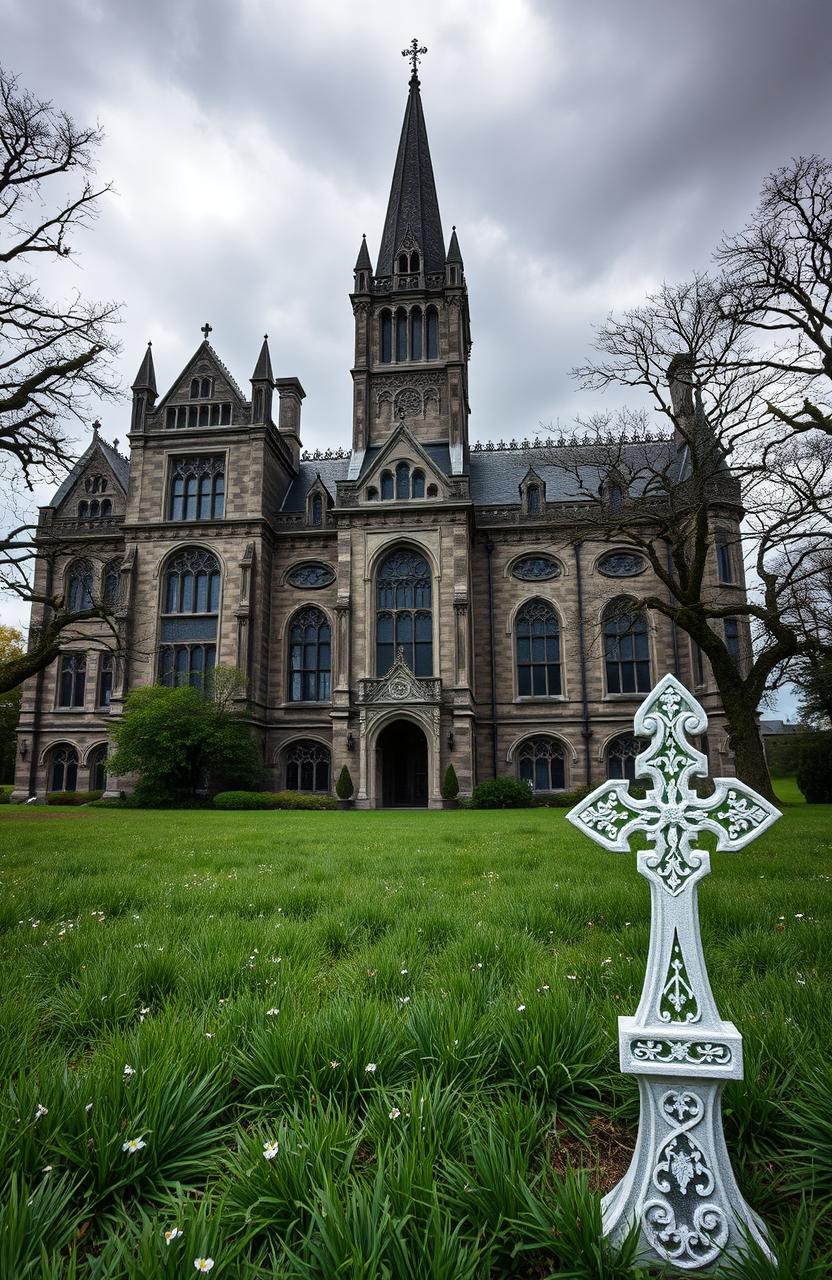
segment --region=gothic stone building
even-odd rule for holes
[[[716,773],[730,767],[723,717],[706,662],[665,618],[622,611],[622,599],[648,584],[652,573],[643,557],[593,531],[570,472],[576,465],[589,485],[606,482],[581,444],[469,445],[468,373],[471,337],[464,262],[455,229],[445,247],[419,87],[413,72],[376,269],[362,241],[350,298],[355,319],[352,448],[307,456],[301,446],[302,385],[296,377],[275,377],[265,340],[245,394],[206,337],[166,394],[159,398],[149,347],[133,385],[129,460],[97,436],[40,516],[37,586],[81,607],[99,595],[113,602],[121,639],[115,648],[100,624],[82,623],[55,663],[25,685],[20,721],[15,800],[54,790],[129,789],[132,780],[107,776],[107,732],[130,690],[153,681],[202,683],[215,664],[235,665],[246,677],[248,714],[275,787],[329,792],[343,764],[350,766],[358,807],[439,806],[442,772],[453,762],[463,793],[491,776],[518,775],[543,794],[633,772],[633,711],[659,675],[672,670],[695,691],[712,717],[708,748]],[[728,596],[743,590],[726,538],[715,542],[712,575]],[[661,465],[684,467],[683,450],[670,439],[639,446],[656,451]],[[734,532],[742,511],[730,502],[716,515],[724,528]],[[725,624],[736,647],[742,638],[731,619]]]

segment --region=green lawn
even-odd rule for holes
[[[0,808],[1,1149],[0,1277],[185,1277],[199,1256],[215,1258],[211,1276],[463,1280],[467,1277],[632,1277],[638,1272],[598,1251],[598,1197],[626,1168],[637,1116],[635,1081],[617,1073],[616,1015],[636,1010],[647,946],[649,894],[631,858],[607,854],[572,830],[559,811],[415,813],[222,813]],[[799,1262],[801,1237],[832,1204],[832,998],[832,809],[802,805],[742,854],[718,856],[700,894],[706,950],[717,999],[745,1036],[746,1082],[726,1088],[726,1129],[742,1189],[772,1226],[784,1262],[779,1273],[746,1262],[735,1276],[825,1277],[832,1267],[830,1220],[814,1229],[812,1260]],[[167,1246],[163,1232],[183,1232]]]

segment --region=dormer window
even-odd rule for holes
[[[526,497],[526,506],[527,514],[532,515],[536,515],[540,513],[540,487],[536,484],[532,484],[528,486]]]
[[[320,527],[323,522],[323,501],[320,493],[312,494],[309,516],[310,524],[315,527]]]

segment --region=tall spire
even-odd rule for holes
[[[413,60],[414,68],[410,80],[408,97],[376,270],[376,276],[389,276],[394,273],[396,257],[400,249],[420,251],[422,259],[422,269],[426,272],[443,272],[445,265],[445,249],[440,214],[420,93],[420,84],[416,70],[416,60],[420,51],[417,46],[415,53],[407,49],[402,52]]]
[[[146,351],[131,389],[135,391],[140,390],[150,391],[155,399],[157,389],[154,365],[152,355],[152,345],[149,341]]]

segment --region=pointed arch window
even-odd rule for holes
[[[320,527],[323,523],[323,499],[321,493],[313,493],[310,499],[309,508],[309,522],[312,527]]]
[[[326,615],[316,607],[311,606],[303,609],[292,619],[289,634],[289,700],[293,702],[313,701],[318,702],[329,701],[331,696],[331,628]]]
[[[114,671],[114,657],[112,653],[101,652],[99,659],[97,702],[98,708],[109,708],[111,703]]]
[[[221,576],[219,563],[214,553],[198,548],[191,548],[180,552],[169,564],[164,577],[158,670],[161,683],[171,686],[190,684],[196,687],[207,687],[215,665]]]
[[[77,561],[72,565],[68,577],[66,594],[67,606],[72,613],[92,608],[94,603],[93,592],[93,570],[91,562],[85,559]]]
[[[90,757],[90,790],[105,791],[107,777],[106,762],[108,753],[106,744],[102,744],[94,749]]]
[[[411,310],[410,317],[410,354],[412,360],[422,360],[422,312],[420,307],[415,307]]]
[[[405,660],[416,676],[431,676],[433,672],[432,588],[430,567],[425,557],[415,550],[399,549],[388,555],[378,569],[376,592],[376,674],[381,677],[389,670],[400,648]]]
[[[407,361],[408,352],[407,331],[408,327],[406,311],[402,308],[396,311],[395,322],[395,334],[396,362]]]
[[[611,779],[626,779],[635,782],[635,765],[636,757],[643,748],[643,744],[631,734],[626,733],[617,736],[610,742],[607,748],[607,776]]]
[[[409,268],[411,273],[417,273],[420,269],[420,256],[418,252],[414,251],[410,253],[410,259]]]
[[[299,740],[291,745],[286,751],[286,789],[292,791],[328,793],[330,789],[330,752],[326,747],[312,740]]]
[[[405,274],[408,272],[408,258],[407,253],[403,252],[399,254],[398,263],[398,269],[400,273]]]
[[[651,687],[648,631],[644,613],[634,607],[631,601],[621,597],[611,602],[605,609],[603,617],[603,627],[607,693],[648,693]]]
[[[77,652],[62,655],[60,661],[60,670],[58,688],[58,706],[62,708],[83,708],[85,699],[86,675],[86,654]]]
[[[519,697],[539,697],[556,696],[562,694],[560,639],[559,622],[556,612],[546,601],[535,599],[524,604],[517,614],[516,627],[517,692]]]
[[[49,771],[49,791],[54,792],[65,791],[69,792],[77,790],[77,776],[79,759],[77,750],[70,746],[61,745],[53,748],[50,754]]]
[[[389,363],[392,358],[392,318],[389,310],[383,310],[380,316],[380,332],[379,336],[380,356],[381,363]]]
[[[541,735],[524,740],[518,751],[518,776],[536,792],[546,792],[565,790],[565,753],[563,747],[556,739]]]
[[[410,495],[410,466],[403,461],[398,463],[395,470],[396,484],[395,495],[397,500],[409,499]]]
[[[527,514],[532,515],[539,515],[541,507],[539,485],[535,483],[528,485],[526,492],[526,506]]]
[[[426,312],[426,355],[428,360],[436,360],[438,357],[438,314],[435,307],[429,307]]]

